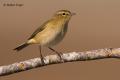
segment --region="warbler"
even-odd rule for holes
[[[68,27],[69,20],[70,20],[73,15],[75,15],[75,13],[73,13],[68,10],[60,10],[58,11],[54,14],[52,18],[47,21],[34,31],[32,35],[28,38],[28,40],[14,49],[14,50],[19,51],[28,46],[29,45],[34,44],[38,44],[39,46],[41,61],[44,63],[43,57],[41,51],[41,46],[43,46],[47,47],[51,50],[55,52],[60,58],[61,60],[61,57],[60,52],[59,52],[52,48],[53,46],[57,44],[62,40],[63,40],[64,37],[67,31]]]

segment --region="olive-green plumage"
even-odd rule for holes
[[[44,46],[49,47],[53,46],[60,42],[64,37],[67,31],[68,27],[68,23],[73,14],[74,13],[69,12],[71,11],[65,10],[60,10],[56,12],[51,19],[47,21],[37,29],[35,31],[28,39],[25,43],[21,45],[14,49],[15,50],[19,51],[20,50],[26,47],[31,44],[39,44],[40,46]]]

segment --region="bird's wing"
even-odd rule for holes
[[[36,34],[44,30],[46,27],[45,25],[48,24],[46,23],[50,21],[46,21],[45,23],[36,29],[33,33],[28,39],[28,40],[33,38]]]

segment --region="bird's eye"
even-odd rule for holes
[[[65,13],[61,14],[64,15],[65,15]]]

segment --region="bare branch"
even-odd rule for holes
[[[104,48],[106,49],[101,49],[89,51],[81,52],[76,52],[66,53],[65,55],[65,53],[61,55],[63,60],[65,61],[61,61],[61,60],[58,55],[51,55],[44,57],[45,66],[44,64],[43,66],[40,58],[36,58],[24,61],[18,62],[8,65],[4,66],[0,66],[0,76],[8,75],[11,74],[19,72],[24,71],[35,68],[40,67],[46,66],[52,64],[56,64],[75,61],[80,61],[95,60],[107,58],[120,58],[120,48]]]

